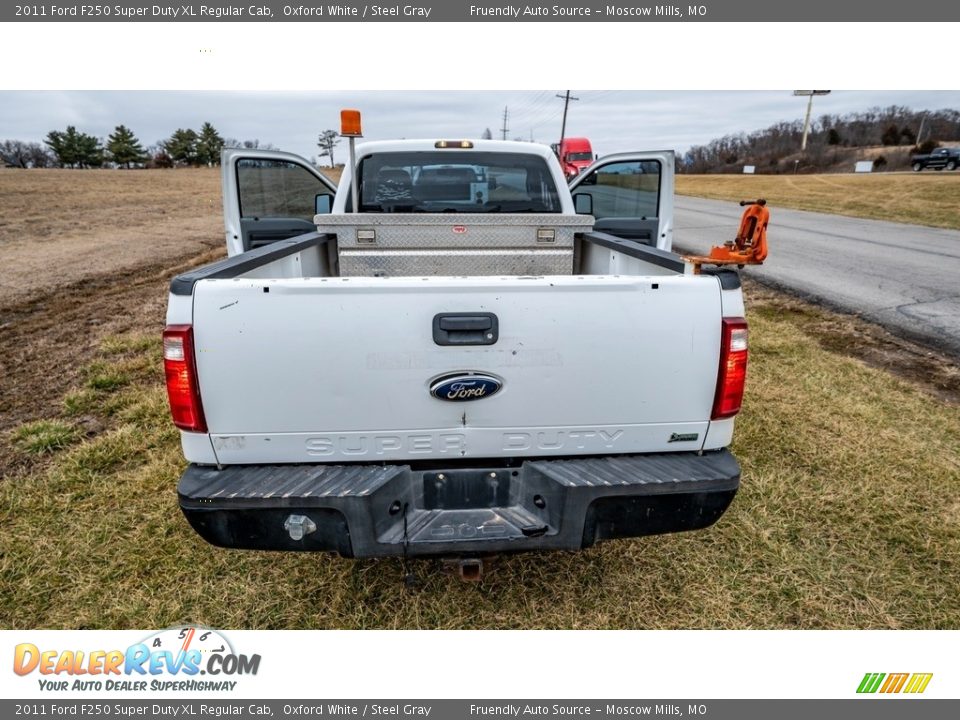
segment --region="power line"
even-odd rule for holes
[[[543,105],[552,103],[552,98],[549,97],[548,91],[539,91],[533,98],[527,97],[515,104],[512,114],[515,122],[518,117],[522,117],[532,112],[536,112]]]
[[[519,108],[515,107],[511,114],[515,125],[521,119],[525,122],[527,118],[541,115],[546,108],[552,106],[552,96],[545,91],[541,91],[533,101],[524,104]]]
[[[514,126],[526,125],[531,131],[542,126],[551,124],[563,111],[562,107],[549,111],[553,98],[549,91],[538,91],[533,98],[519,101],[519,105],[515,105],[509,113],[510,124]]]
[[[532,127],[537,128],[544,125],[551,125],[562,113],[563,109],[562,108],[556,108],[555,111],[533,123],[532,122]]]
[[[600,100],[604,100],[621,92],[617,90],[609,90],[605,91],[593,91],[591,95],[583,98],[583,103],[592,103]]]
[[[508,127],[508,116],[509,112],[508,110],[508,106],[505,106],[503,116],[503,125],[501,129],[502,135],[502,139],[505,140],[507,139]]]
[[[526,125],[532,131],[543,126],[552,124],[564,112],[564,106],[558,107],[552,111],[548,111],[553,99],[547,91],[540,91],[532,102],[521,103],[524,112],[518,112],[516,107],[510,111],[509,116],[512,125]],[[571,97],[572,101],[579,98]],[[558,97],[565,98],[565,95]]]

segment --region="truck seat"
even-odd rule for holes
[[[415,188],[418,198],[429,201],[467,201],[471,199],[471,184],[477,182],[477,177],[475,172],[467,168],[426,168],[420,174]]]
[[[374,203],[394,203],[400,201],[413,201],[412,182],[409,172],[398,168],[384,168],[379,171],[376,177],[376,189],[374,195]]]

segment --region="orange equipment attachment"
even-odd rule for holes
[[[685,260],[694,264],[695,272],[699,273],[701,265],[735,265],[762,264],[767,256],[767,247],[766,232],[769,220],[769,211],[766,207],[766,199],[759,199],[755,201],[741,201],[740,205],[746,208],[742,215],[739,229],[735,239],[726,242],[721,246],[712,247],[708,256],[684,256]]]
[[[351,109],[341,109],[341,136],[348,137],[362,137],[361,122],[361,114],[359,110]]]

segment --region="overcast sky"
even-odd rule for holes
[[[431,137],[476,138],[488,127],[496,138],[501,137],[504,107],[509,107],[508,138],[553,143],[559,138],[564,101],[556,97],[558,90],[515,91],[378,91],[299,93],[263,92],[70,91],[0,92],[0,139],[42,141],[48,131],[74,125],[81,131],[105,138],[119,123],[131,128],[146,147],[166,138],[178,127],[197,128],[208,120],[226,137],[258,140],[307,157],[316,155],[316,136],[322,129],[338,129],[340,108],[351,107],[361,109],[366,139]],[[728,133],[761,129],[781,120],[802,120],[807,98],[793,97],[790,91],[573,91],[579,100],[570,104],[566,135],[591,137],[595,151],[602,154],[626,150],[674,149],[682,151]],[[814,100],[814,117],[824,113],[847,113],[875,106],[902,105],[916,109],[960,108],[960,91],[837,91]]]

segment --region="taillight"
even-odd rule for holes
[[[163,333],[164,364],[169,402],[174,425],[183,430],[197,432],[206,432],[207,428],[202,408],[197,379],[192,329],[191,325],[168,325]]]
[[[744,389],[748,357],[748,332],[747,323],[744,318],[723,318],[722,323],[721,352],[716,392],[712,412],[712,419],[716,420],[734,416],[740,411]]]

